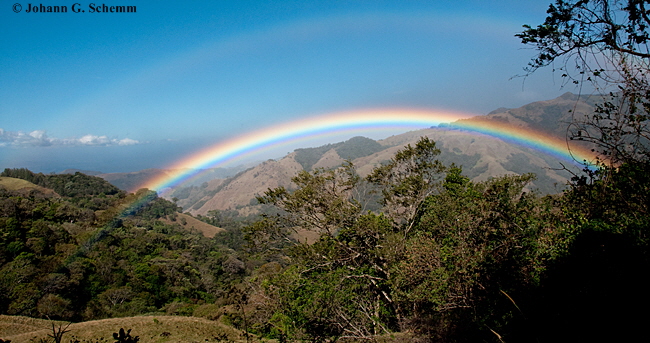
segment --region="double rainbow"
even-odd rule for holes
[[[460,129],[491,136],[549,154],[561,160],[576,164],[593,160],[596,155],[587,149],[576,147],[569,149],[566,141],[544,133],[489,120],[459,120],[473,117],[469,114],[446,111],[407,109],[375,109],[344,112],[308,118],[278,125],[239,136],[216,144],[179,161],[168,168],[173,172],[149,180],[139,187],[160,191],[176,186],[198,175],[203,170],[220,166],[226,163],[275,148],[304,140],[344,133],[368,132],[374,130],[399,129],[422,129],[443,124],[451,129]]]

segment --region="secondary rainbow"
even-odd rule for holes
[[[590,151],[580,148],[569,149],[565,140],[558,139],[543,133],[492,121],[471,121],[459,120],[475,116],[470,114],[457,112],[413,109],[373,109],[344,112],[312,117],[278,125],[246,134],[224,141],[200,151],[170,166],[171,174],[151,179],[140,187],[159,191],[176,186],[200,173],[204,169],[217,167],[228,162],[284,145],[303,140],[344,133],[361,133],[373,130],[398,129],[422,129],[443,124],[440,128],[459,129],[488,135],[550,154],[560,159],[574,163],[585,160],[590,161],[595,157]]]

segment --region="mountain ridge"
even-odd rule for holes
[[[507,174],[535,173],[538,178],[531,187],[543,193],[556,193],[561,191],[571,176],[555,158],[535,150],[512,144],[488,135],[453,128],[453,123],[469,123],[496,122],[534,130],[556,138],[566,138],[568,126],[576,118],[584,118],[593,112],[595,103],[600,100],[600,96],[581,96],[568,92],[554,99],[533,102],[517,108],[498,108],[486,114],[431,128],[407,132],[377,140],[359,136],[348,140],[310,148],[299,148],[281,158],[233,168],[220,168],[204,171],[193,184],[173,189],[164,196],[169,199],[176,199],[179,205],[191,213],[204,215],[213,210],[234,210],[244,213],[254,213],[255,196],[270,188],[281,187],[292,188],[291,178],[300,170],[310,171],[316,168],[332,169],[349,159],[354,163],[360,176],[367,175],[377,166],[389,160],[399,149],[407,144],[413,144],[424,135],[436,141],[441,151],[440,160],[447,164],[454,163],[463,167],[464,174],[476,181],[484,181],[492,177]],[[173,170],[159,169],[146,169],[137,172],[121,173],[92,173],[125,190],[134,191],[151,179],[170,176]]]
[[[538,177],[529,188],[548,194],[562,192],[572,173],[562,169],[564,165],[554,157],[530,148],[513,144],[496,137],[443,125],[443,126],[407,132],[378,140],[362,137],[355,137],[347,141],[328,144],[319,147],[298,149],[277,160],[268,160],[220,183],[221,187],[211,187],[173,190],[165,197],[178,199],[178,204],[192,214],[205,215],[214,210],[225,211],[236,211],[245,215],[258,212],[255,197],[270,188],[281,187],[292,188],[291,178],[300,170],[327,169],[339,166],[346,160],[341,154],[342,146],[362,177],[367,175],[376,167],[390,160],[397,151],[407,144],[413,145],[423,135],[435,141],[441,152],[439,159],[446,164],[454,163],[463,167],[464,174],[476,181],[485,181],[493,177],[509,174],[535,173]],[[464,119],[458,122],[478,123],[494,121],[542,132],[550,137],[565,138],[569,123],[577,116],[582,117],[589,115],[593,110],[596,97],[583,97],[568,92],[557,98],[535,102],[514,109],[500,108],[485,115]]]

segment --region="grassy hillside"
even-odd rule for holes
[[[10,177],[6,177],[0,176],[0,187],[12,191],[16,191],[27,192],[31,190],[35,190],[42,193],[47,194],[53,195],[57,194],[53,191],[37,185],[28,181],[21,179]]]
[[[51,323],[55,323],[57,325],[64,323],[60,321],[50,321],[43,319],[39,319],[21,316],[16,316],[0,315],[0,338],[5,339],[14,336],[41,330],[45,328],[51,327]]]
[[[119,191],[112,195],[103,191],[117,190],[103,179],[78,173],[74,175],[51,175],[35,174],[25,170],[5,170],[47,184],[52,184],[75,196],[48,197],[39,192],[41,188],[28,181],[3,177],[0,189],[0,314],[79,321],[111,317],[122,317],[162,311],[168,314],[191,314],[196,306],[227,297],[230,285],[243,276],[245,265],[226,244],[237,239],[226,235],[216,240],[210,239],[224,230],[181,213],[176,205],[157,196],[155,192],[143,191],[133,194],[125,194]]]
[[[38,186],[28,181],[20,179],[8,177],[0,177],[0,187],[3,187],[10,190],[16,190],[26,188],[37,188]]]
[[[179,224],[185,229],[189,231],[195,230],[199,232],[204,236],[209,238],[213,238],[216,234],[224,231],[224,229],[217,227],[201,221],[189,215],[182,213],[178,213],[174,216],[167,216],[167,223],[172,224],[174,223]]]
[[[83,342],[112,341],[112,334],[122,328],[126,330],[131,329],[131,336],[139,336],[141,343],[154,342],[162,343],[167,342],[246,342],[245,336],[237,330],[221,323],[201,318],[176,316],[139,316],[135,317],[113,318],[71,324],[68,328],[69,332],[64,335],[64,342],[74,339]],[[16,316],[0,315],[0,338],[17,343],[37,342],[41,339],[51,339],[47,335],[52,333],[51,322],[47,320]],[[54,322],[57,329],[61,325],[65,326],[68,322]]]
[[[124,193],[108,182],[100,178],[83,174],[78,172],[74,174],[46,175],[42,173],[34,173],[29,170],[23,168],[13,169],[6,168],[0,175],[4,177],[18,178],[42,187],[50,189],[64,197],[88,197],[102,195],[106,196],[122,194]]]

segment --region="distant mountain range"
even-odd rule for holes
[[[133,192],[135,191],[149,180],[164,176],[170,176],[174,171],[170,170],[152,168],[134,172],[116,173],[103,173],[99,171],[93,171],[74,169],[66,169],[58,174],[72,174],[79,172],[89,175],[101,177],[122,190]],[[191,183],[183,185],[186,186],[199,185],[214,179],[221,179],[230,177],[247,168],[254,164],[242,165],[236,167],[226,168],[214,168],[205,170],[196,177],[192,179]]]
[[[422,135],[433,139],[441,150],[440,160],[447,164],[454,163],[463,167],[464,174],[476,181],[482,181],[500,175],[511,174],[536,173],[537,179],[530,187],[546,194],[561,192],[572,174],[564,170],[556,158],[532,149],[508,143],[498,138],[469,131],[439,127],[408,132],[379,140],[362,137],[355,137],[349,140],[313,148],[298,149],[278,160],[269,160],[246,169],[212,170],[203,174],[201,179],[188,186],[176,189],[166,194],[167,198],[176,198],[177,204],[193,214],[205,215],[212,210],[236,210],[241,216],[257,212],[255,197],[268,189],[283,186],[292,189],[291,178],[301,170],[312,170],[316,168],[332,168],[340,165],[345,160],[352,160],[360,175],[365,176],[375,167],[388,160],[400,149],[407,144],[414,144]],[[574,117],[583,117],[593,112],[597,97],[580,97],[570,92],[555,99],[536,102],[514,109],[500,108],[485,115],[462,120],[466,122],[497,122],[538,131],[552,137],[565,138],[568,126]],[[151,169],[133,173],[94,174],[123,189],[131,190],[149,179],[170,171]]]

